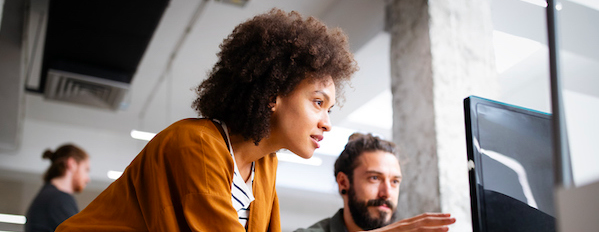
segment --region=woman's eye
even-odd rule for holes
[[[315,102],[318,106],[322,106],[323,105],[323,101],[321,100],[315,100]]]

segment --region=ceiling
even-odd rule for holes
[[[32,93],[25,94],[23,132],[20,150],[4,152],[2,158],[7,158],[6,169],[37,173],[43,172],[47,164],[38,157],[45,148],[55,148],[60,144],[68,142],[79,144],[92,155],[92,178],[101,182],[110,182],[105,173],[110,170],[122,171],[143,146],[146,142],[132,139],[129,135],[132,129],[156,133],[179,119],[198,116],[190,107],[195,97],[193,88],[201,82],[216,61],[216,54],[219,50],[218,46],[235,26],[257,14],[264,13],[274,7],[289,11],[295,10],[305,15],[313,15],[325,21],[329,25],[342,26],[351,39],[351,49],[356,52],[362,71],[356,75],[353,88],[346,88],[347,100],[342,109],[335,111],[332,116],[333,123],[340,123],[352,112],[384,90],[388,88],[389,76],[387,71],[371,71],[379,69],[377,64],[387,62],[388,36],[382,30],[384,1],[377,1],[375,5],[362,1],[347,1],[343,6],[333,0],[283,1],[251,1],[244,7],[208,0],[196,21],[189,22],[193,15],[200,8],[203,1],[192,0],[175,0],[170,2],[138,67],[125,100],[127,107],[117,111],[113,111],[49,100],[38,94]],[[389,128],[377,128],[371,131],[390,137]],[[166,71],[173,51],[177,52],[171,67]],[[192,25],[190,33],[183,38],[186,25]],[[180,49],[175,50],[178,41],[182,41]],[[36,82],[30,78],[28,84]],[[339,153],[334,148],[332,153]]]
[[[97,188],[104,188],[111,182],[106,173],[110,170],[122,171],[147,142],[133,139],[129,135],[132,129],[157,133],[176,120],[197,116],[190,106],[195,97],[193,88],[201,82],[216,61],[219,45],[237,24],[275,7],[317,17],[329,25],[342,27],[350,38],[351,48],[355,55],[361,70],[355,75],[351,88],[346,88],[346,101],[342,109],[335,109],[332,115],[332,124],[343,127],[334,129],[325,139],[328,144],[314,156],[322,160],[321,166],[311,166],[282,162],[279,169],[278,184],[284,188],[325,193],[334,195],[335,189],[332,168],[334,157],[323,153],[338,154],[350,132],[357,130],[374,132],[387,138],[391,138],[391,105],[389,61],[389,35],[383,31],[384,0],[251,0],[244,7],[208,0],[197,20],[190,20],[203,1],[195,0],[171,0],[138,67],[125,100],[127,107],[117,111],[104,110],[78,105],[46,100],[40,94],[26,93],[22,105],[24,112],[20,149],[0,152],[0,171],[41,174],[49,164],[40,158],[43,150],[49,148],[53,149],[66,142],[78,144],[90,153],[93,182]],[[502,94],[499,100],[543,111],[550,112],[547,56],[544,7],[517,0],[491,1],[494,26],[496,30],[495,42],[498,55],[498,65]],[[599,96],[599,33],[592,22],[599,22],[598,5],[592,0],[571,2],[563,1],[563,18],[560,25],[566,35],[562,35],[564,86],[571,96],[580,97],[592,105]],[[166,69],[173,51],[177,51],[170,69]],[[192,25],[189,35],[183,37],[186,25]],[[307,175],[301,179],[296,178],[298,172]],[[178,41],[182,41],[180,50],[176,50]],[[599,114],[595,109],[590,115]]]

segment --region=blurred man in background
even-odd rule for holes
[[[25,225],[25,231],[29,232],[48,231],[54,231],[59,224],[73,215],[79,212],[73,193],[80,193],[90,181],[89,173],[90,167],[88,154],[80,148],[74,145],[68,144],[59,147],[56,151],[47,150],[43,153],[42,158],[51,160],[51,164],[44,176],[44,185],[32,202],[26,214],[27,221]]]

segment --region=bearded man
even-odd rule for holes
[[[442,213],[427,213],[411,218],[395,222],[395,215],[399,194],[399,189],[402,178],[400,166],[397,157],[397,149],[395,144],[370,134],[352,134],[344,150],[335,162],[335,175],[339,190],[344,202],[344,208],[340,209],[333,217],[322,220],[306,229],[299,229],[295,232],[351,232],[368,230],[383,231],[448,231],[448,225],[455,223],[455,219],[448,214]]]

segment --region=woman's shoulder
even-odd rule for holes
[[[157,149],[161,150],[166,149],[170,151],[190,148],[197,150],[200,146],[205,151],[212,149],[227,149],[226,144],[219,130],[213,122],[212,120],[200,118],[188,118],[176,122],[160,132],[146,145],[146,149]]]
[[[216,129],[212,120],[204,118],[185,118],[187,119],[182,119],[172,124],[164,130],[174,129],[175,130],[196,129],[212,129],[212,128]]]
[[[222,137],[218,129],[212,120],[203,118],[186,118],[178,121],[172,124],[157,135],[158,136],[162,134],[169,137],[175,136],[179,140],[185,140],[210,137],[220,139]]]
[[[194,165],[199,163],[190,161],[195,160],[204,165],[212,164],[229,163],[233,164],[225,142],[220,132],[212,120],[200,118],[190,118],[177,121],[159,133],[148,143],[144,149],[144,153],[155,154],[148,157],[163,162],[160,160],[168,159],[171,164],[184,165]]]

